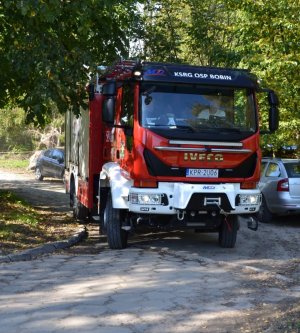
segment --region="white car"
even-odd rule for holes
[[[262,203],[258,215],[258,220],[267,223],[271,221],[274,215],[279,215],[300,214],[300,159],[263,158],[262,162],[261,179],[260,177],[259,187],[262,193]]]

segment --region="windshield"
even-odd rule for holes
[[[220,140],[225,133],[235,133],[235,138],[238,139],[252,135],[257,129],[256,124],[255,107],[253,93],[247,89],[216,87],[207,87],[192,85],[179,85],[144,83],[141,88],[141,97],[140,120],[142,126],[150,129],[159,133],[163,131],[166,136],[186,138],[186,131],[193,139],[197,138],[202,139],[208,138],[211,139],[215,134]]]

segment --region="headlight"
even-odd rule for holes
[[[243,195],[239,195],[239,205],[257,205],[261,203],[261,194],[241,194]]]
[[[137,193],[131,193],[130,196],[130,201],[132,204],[149,205],[161,205],[162,203],[162,199],[161,201],[162,196],[161,194]]]

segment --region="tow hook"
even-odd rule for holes
[[[257,231],[258,227],[258,221],[256,217],[251,216],[247,222],[247,225],[250,230]]]

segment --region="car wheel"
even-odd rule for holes
[[[263,223],[268,223],[272,221],[273,215],[270,211],[268,207],[264,196],[262,196],[262,202],[259,210],[257,214],[257,217],[259,221]]]
[[[41,181],[42,181],[44,177],[43,176],[40,168],[38,167],[36,167],[35,172],[35,179]]]
[[[236,241],[237,236],[237,232],[239,228],[238,216],[236,215],[229,215],[225,217],[224,217],[223,221],[220,227],[219,234],[219,243],[221,247],[226,248],[234,248]]]
[[[122,210],[118,209],[114,209],[112,203],[111,193],[108,193],[106,205],[104,212],[104,223],[106,227],[107,236],[108,244],[111,249],[122,249],[126,247],[128,238],[128,232],[122,229]]]

